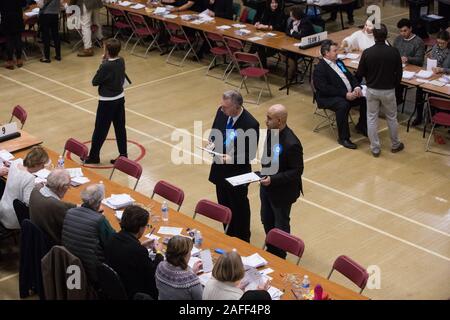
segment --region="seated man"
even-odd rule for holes
[[[62,243],[71,253],[79,258],[82,262],[89,280],[95,284],[98,280],[97,273],[97,268],[104,260],[104,246],[115,232],[103,214],[101,209],[101,203],[104,197],[105,192],[103,184],[95,184],[87,187],[81,193],[82,205],[68,210],[63,224],[62,239]]]
[[[51,172],[47,178],[47,183],[43,188],[35,187],[31,193],[29,204],[30,217],[31,221],[44,231],[56,245],[61,245],[61,234],[66,211],[77,206],[71,203],[65,202],[61,200],[63,198],[70,186],[70,175],[65,169],[56,169]]]
[[[105,255],[106,263],[118,273],[127,293],[128,297],[132,300],[136,293],[144,293],[149,295],[156,300],[158,299],[158,292],[155,281],[155,274],[157,266],[161,261],[164,261],[164,257],[161,253],[162,248],[162,244],[152,240],[146,240],[142,244],[138,241],[143,235],[146,229],[149,219],[149,212],[141,207],[134,205],[130,205],[124,210],[120,224],[121,231],[113,235],[110,241],[106,244],[105,251]],[[157,252],[154,261],[149,256],[148,249],[152,249]]]
[[[356,149],[357,145],[350,141],[350,133],[348,121],[348,116],[351,108],[360,105],[360,117],[355,129],[367,137],[366,100],[362,94],[362,89],[359,82],[353,74],[347,69],[342,61],[337,58],[337,53],[338,45],[330,40],[325,40],[321,46],[321,53],[323,57],[314,69],[313,76],[313,83],[316,89],[316,99],[318,104],[336,112],[336,122],[338,130],[338,143],[349,149]]]

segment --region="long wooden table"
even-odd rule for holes
[[[82,168],[84,176],[88,177],[92,183],[99,183],[101,180],[105,184],[106,198],[113,194],[127,193],[136,200],[136,202],[151,210],[150,225],[145,234],[149,233],[151,228],[155,228],[155,235],[161,226],[182,227],[185,235],[187,228],[201,230],[204,240],[202,249],[211,248],[214,260],[217,256],[213,249],[218,248],[229,251],[235,248],[241,256],[247,256],[257,252],[269,262],[267,266],[275,271],[268,276],[274,277],[271,284],[284,292],[282,299],[296,299],[291,290],[293,285],[287,280],[292,277],[289,275],[297,275],[300,280],[306,273],[310,278],[312,287],[320,283],[326,293],[327,292],[332,299],[347,300],[353,299],[360,300],[365,300],[367,298],[353,291],[326,279],[306,269],[286,261],[237,238],[228,236],[221,232],[191,218],[191,216],[169,209],[169,222],[163,222],[161,218],[160,211],[161,203],[129,188],[118,184],[86,168]],[[71,187],[63,200],[75,203],[80,203],[80,192],[83,187]],[[104,214],[115,230],[120,230],[119,222],[112,209],[105,207]],[[80,167],[80,164],[66,158],[66,168],[75,167]],[[57,161],[59,154],[47,148],[50,157],[54,163]],[[26,150],[14,153],[15,157],[25,157]],[[144,236],[141,241],[146,239]]]
[[[6,150],[11,153],[13,153],[21,150],[26,149],[31,147],[42,143],[42,140],[24,131],[20,130],[21,136],[13,139],[2,142],[0,142],[0,150]]]

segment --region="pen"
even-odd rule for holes
[[[155,228],[153,228],[150,233],[149,235],[152,235],[155,230]]]

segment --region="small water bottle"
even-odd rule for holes
[[[304,276],[301,287],[302,288],[302,292],[304,295],[308,295],[310,292],[310,283],[308,275],[304,275]]]
[[[161,207],[162,219],[164,221],[168,221],[169,219],[169,209],[166,201],[164,201]]]
[[[202,245],[203,240],[202,235],[200,231],[197,231],[194,238],[195,246],[198,248],[200,248]]]
[[[57,168],[62,169],[64,168],[65,161],[63,156],[61,155],[60,155],[57,162]]]

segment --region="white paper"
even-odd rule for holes
[[[73,186],[77,186],[85,184],[91,181],[86,177],[75,177],[71,179],[71,185]]]
[[[360,54],[354,53],[347,53],[346,58],[353,60],[357,59],[358,57],[359,59]]]
[[[81,168],[66,168],[66,170],[70,175],[71,178],[79,177],[83,177],[83,173]]]
[[[167,12],[168,10],[166,8],[162,7],[157,7],[154,12],[154,14],[163,14]]]
[[[252,290],[257,290],[260,285],[264,284],[264,280],[263,277],[257,269],[253,268],[249,268],[245,273],[244,277],[241,281],[241,283],[246,285],[245,287],[245,291]]]
[[[14,159],[14,157],[11,153],[6,150],[0,150],[0,160],[6,161],[10,161],[10,160]]]
[[[52,172],[50,171],[49,170],[44,168],[45,169],[42,169],[34,173],[35,176],[42,179],[47,179],[48,175]]]
[[[445,17],[437,15],[433,14],[428,15],[426,16],[432,19],[438,19],[436,20],[441,19]]]
[[[160,237],[154,234],[146,234],[145,237],[151,240],[159,240],[160,238]]]
[[[194,245],[191,251],[191,256],[198,256],[200,254],[201,250],[202,249],[199,249],[196,247]]]
[[[261,179],[260,177],[253,172],[248,173],[232,177],[226,178],[226,180],[233,186],[237,186],[254,182],[260,181]]]
[[[255,41],[262,40],[262,37],[256,36],[254,37],[248,38],[248,40],[254,42]]]
[[[427,79],[425,78],[430,78],[433,74],[433,72],[432,71],[422,70],[420,71],[416,74],[417,77]]]
[[[23,165],[23,160],[22,158],[18,158],[10,161],[10,166],[16,165],[15,166],[19,165]]]
[[[271,268],[267,268],[259,271],[261,273],[259,274],[266,275],[267,275],[275,271]]]
[[[274,300],[279,300],[284,293],[276,287],[270,286],[269,290],[268,288],[268,292],[271,296],[273,301]]]
[[[443,82],[441,82],[437,80],[433,80],[429,82],[430,84],[436,86],[441,87],[445,86],[445,83]]]
[[[103,204],[115,210],[118,209],[125,207],[134,203],[135,200],[132,198],[127,194],[112,194],[111,197],[107,198],[102,201],[102,205]]]
[[[118,4],[120,6],[127,7],[131,5],[132,3],[128,1],[119,1]]]
[[[231,26],[225,25],[220,25],[222,26],[218,26],[215,28],[222,30],[232,29],[231,28]]]
[[[192,257],[191,255],[190,261],[189,259],[188,265],[192,270],[194,266],[198,261],[201,261],[201,259],[197,257]]]
[[[402,78],[407,79],[411,79],[415,76],[415,72],[407,71],[403,71]]]
[[[198,276],[201,284],[202,286],[206,286],[207,282],[212,278],[212,272],[208,272],[210,273],[204,273]]]
[[[176,235],[180,235],[182,231],[182,228],[175,227],[171,227],[161,226],[158,232],[157,232],[158,234],[169,235],[175,236]]]
[[[294,43],[293,46],[298,47],[300,47],[301,43],[302,42],[297,42],[299,43]]]
[[[233,27],[238,28],[244,28],[247,26],[244,24],[232,24]]]
[[[269,32],[265,34],[265,36],[272,37],[276,36],[276,34],[274,33]]]
[[[244,265],[249,267],[256,268],[264,266],[268,264],[267,260],[266,260],[257,253],[247,257],[242,257],[242,261]]]
[[[36,7],[37,8],[33,8],[31,12],[39,13],[40,12],[40,8]]]
[[[181,19],[186,21],[193,20],[194,18],[194,16],[189,14],[182,14],[184,15],[180,15],[180,17]]]
[[[367,97],[367,86],[365,85],[363,85],[361,86],[362,90],[362,95],[365,97]]]
[[[450,79],[444,76],[440,78],[439,77],[438,81],[443,82],[445,84],[449,83],[450,81]]]
[[[28,17],[32,17],[38,15],[38,13],[34,12],[25,12],[25,15]]]
[[[42,178],[36,177],[35,180],[35,182],[33,183],[38,184],[43,183],[44,185],[47,181],[47,180]]]
[[[429,83],[430,81],[425,79],[421,79],[420,78],[416,79],[417,82],[422,83]]]
[[[427,58],[426,67],[427,65],[427,71],[432,71],[432,67],[433,68],[437,67],[437,61],[438,60],[434,59]]]
[[[359,61],[357,60],[351,60],[350,63],[353,64],[359,65]]]
[[[247,29],[239,29],[234,32],[239,35],[244,35],[251,34],[251,31]]]
[[[206,249],[208,250],[202,250],[200,253],[200,257],[202,262],[202,266],[203,272],[205,272],[207,273],[212,271],[213,269],[213,263],[210,250]]]
[[[120,220],[122,219],[123,211],[121,210],[115,210],[115,216]]]
[[[133,9],[137,9],[136,10],[142,9],[146,7],[145,5],[141,4],[137,3],[139,4],[136,4],[130,7]]]
[[[169,19],[174,19],[178,16],[174,14],[166,14],[168,15],[164,15],[163,17]]]

